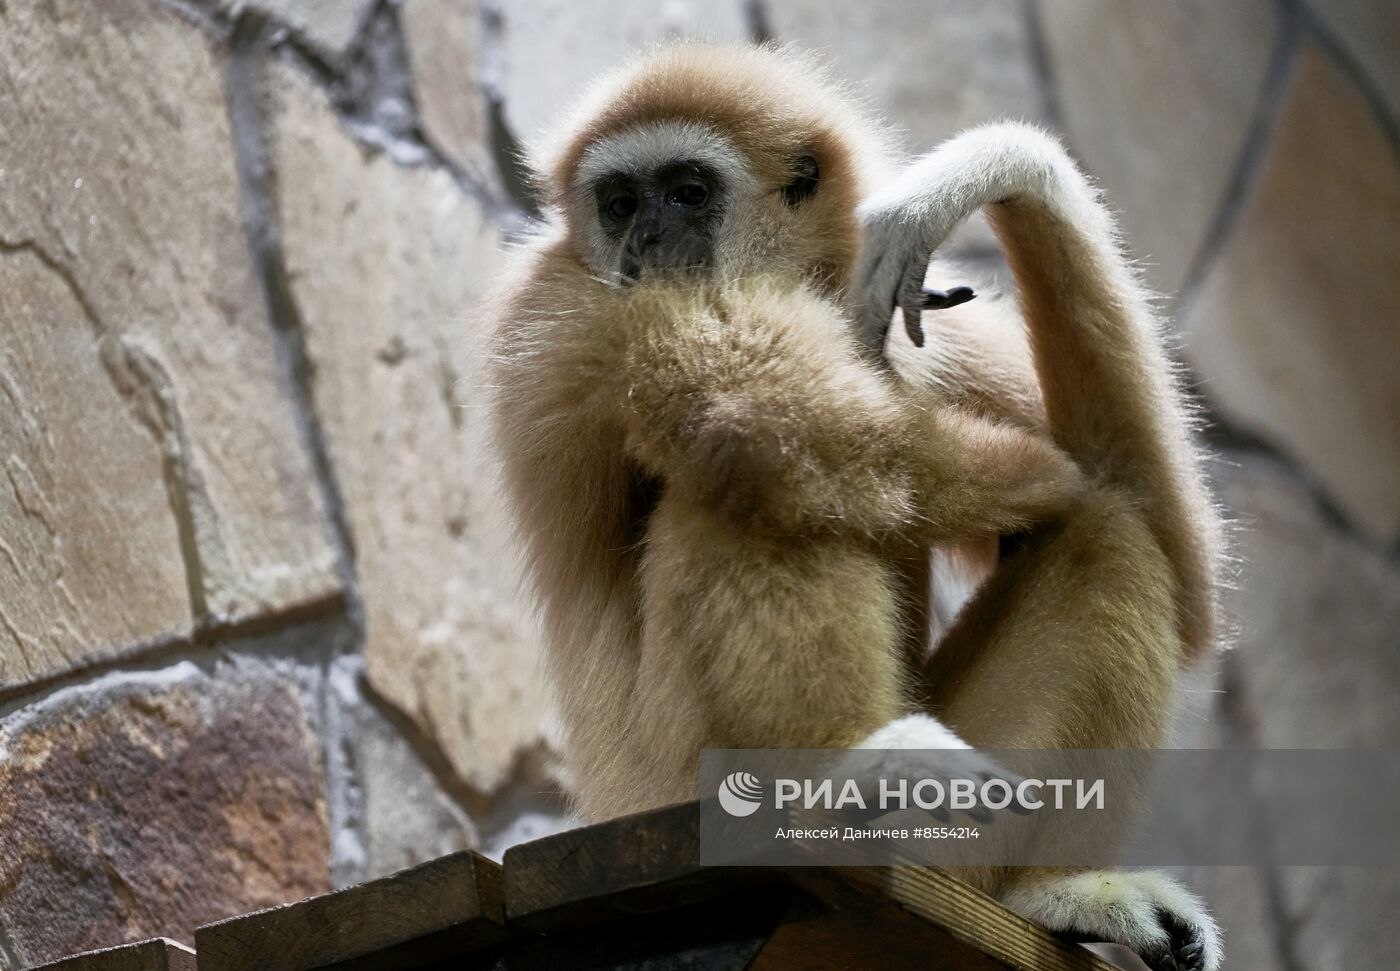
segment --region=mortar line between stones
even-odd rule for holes
[[[1187,381],[1196,400],[1207,404],[1202,413],[1204,430],[1200,436],[1214,458],[1239,464],[1251,456],[1265,459],[1285,469],[1290,478],[1302,487],[1312,502],[1315,511],[1330,529],[1369,552],[1400,567],[1400,546],[1381,541],[1361,530],[1300,461],[1270,441],[1238,425],[1218,410],[1210,407],[1203,394],[1195,389],[1197,382]],[[1186,373],[1193,376],[1194,372],[1187,369]]]
[[[361,147],[376,155],[385,154],[395,165],[436,169],[447,173],[461,191],[483,207],[485,214],[506,224],[517,220],[517,199],[502,199],[480,183],[424,136],[416,105],[412,104],[412,124],[404,132],[390,133],[347,110],[336,90],[344,86],[363,55],[371,26],[379,16],[391,17],[396,36],[400,34],[393,0],[383,0],[365,15],[356,38],[336,64],[303,39],[294,27],[262,11],[239,13],[236,17],[257,16],[263,20],[265,35],[277,34],[276,43],[268,42],[268,52],[296,64],[325,94],[344,131]],[[226,43],[230,41],[236,28],[236,21],[218,8],[207,8],[195,0],[149,0]],[[405,155],[413,155],[413,161],[405,161]]]
[[[313,367],[307,348],[303,322],[286,269],[276,207],[276,175],[269,147],[267,123],[261,96],[268,21],[257,13],[246,13],[236,22],[231,40],[227,82],[227,94],[231,136],[242,200],[243,222],[255,271],[275,338],[274,343],[291,395],[295,419],[302,442],[308,452],[336,548],[338,568],[353,620],[358,622],[362,613],[356,580],[354,542],[343,497],[331,461],[325,435],[314,410]]]
[[[1029,50],[1032,69],[1037,79],[1042,111],[1047,122],[1059,132],[1065,133],[1065,128],[1056,76],[1045,31],[1043,17],[1038,0],[1023,0],[1022,6],[1029,42]]]
[[[495,166],[497,179],[520,215],[533,219],[540,215],[540,208],[525,160],[526,152],[510,125],[505,114],[505,97],[500,78],[503,68],[505,19],[498,0],[484,0],[480,10],[481,36],[479,53],[481,58],[480,81],[488,108],[488,149]]]
[[[1296,0],[1280,0],[1276,7],[1279,20],[1278,33],[1249,124],[1245,140],[1211,221],[1189,265],[1183,281],[1171,306],[1171,316],[1178,321],[1186,319],[1212,267],[1223,250],[1245,209],[1255,177],[1267,156],[1284,107],[1285,96],[1300,47],[1301,23]]]
[[[42,700],[57,691],[116,672],[145,670],[187,660],[197,663],[208,663],[212,649],[247,639],[295,629],[345,612],[345,598],[337,592],[271,614],[202,627],[187,634],[164,634],[129,643],[102,656],[86,660],[71,668],[41,676],[31,681],[0,688],[0,719]]]
[[[1312,6],[1299,0],[1301,16],[1310,36],[1338,68],[1347,76],[1366,102],[1369,110],[1384,133],[1400,164],[1400,123],[1392,113],[1386,97],[1368,70]]]

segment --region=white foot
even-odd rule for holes
[[[1147,871],[1097,871],[1065,874],[1037,874],[1019,882],[1003,895],[1003,903],[1010,909],[1055,931],[1082,941],[1118,943],[1136,952],[1153,971],[1217,971],[1222,960],[1221,933],[1199,899],[1165,874]]]
[[[968,744],[934,717],[926,714],[912,714],[893,720],[874,732],[855,747],[859,749],[969,749]]]

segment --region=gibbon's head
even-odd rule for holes
[[[789,49],[691,42],[670,43],[646,52],[598,81],[534,158],[546,205],[561,216],[567,238],[581,261],[599,278],[624,286],[649,273],[686,271],[732,279],[755,273],[801,276],[833,291],[845,285],[858,249],[857,203],[884,171],[888,154],[884,131],[850,95],[809,59]]]

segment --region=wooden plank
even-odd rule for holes
[[[558,930],[548,934],[523,938],[509,944],[504,965],[511,971],[598,971],[602,969],[626,969],[630,971],[745,971],[789,909],[790,888],[759,887],[659,911]]]
[[[817,868],[796,868],[789,872],[796,883],[818,898],[850,907],[848,890],[889,900],[997,963],[991,966],[1026,971],[1114,971],[1114,967],[1080,945],[1060,939],[1046,929],[1011,912],[992,899],[943,870],[919,867],[821,869]]]
[[[195,932],[200,971],[306,971],[332,968],[336,971],[404,971],[491,948],[510,936],[504,926],[500,866],[474,853],[464,852],[435,860],[377,880],[272,909],[203,926]],[[454,967],[471,967],[471,962],[457,962]]]
[[[195,952],[180,943],[164,938],[156,938],[136,943],[89,951],[31,969],[31,971],[196,971]]]
[[[1112,967],[1079,945],[1067,942],[1011,912],[946,872],[924,868],[734,867],[702,869],[699,865],[699,803],[687,803],[586,827],[511,848],[505,857],[506,911],[508,922],[536,932],[553,933],[640,913],[654,912],[762,885],[799,888],[833,911],[848,911],[868,926],[865,938],[882,936],[876,924],[893,923],[908,936],[908,952],[936,953],[940,968],[959,969],[1010,968],[1019,971],[1112,971]],[[795,953],[806,935],[820,941],[820,929],[789,921],[774,935],[774,954]],[[901,918],[891,905],[918,918],[917,924]],[[829,938],[840,924],[827,923]]]
[[[746,971],[862,971],[877,966],[884,971],[927,971],[933,967],[943,971],[1004,971],[1005,965],[978,952],[971,946],[888,900],[865,907],[832,910],[816,917],[782,924],[775,931]]]
[[[508,924],[536,932],[546,932],[694,903],[754,885],[787,883],[779,872],[754,868],[699,867],[699,803],[686,803],[561,833],[508,849],[505,856],[505,905]]]

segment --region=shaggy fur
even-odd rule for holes
[[[698,754],[703,747],[852,747],[898,733],[901,745],[1056,748],[1147,748],[1161,743],[1179,669],[1211,639],[1214,529],[1180,400],[1141,293],[1118,251],[1109,217],[1059,144],[1032,129],[1004,125],[969,132],[891,178],[874,124],[803,59],[773,50],[679,44],[650,54],[602,82],[537,159],[551,209],[547,228],[519,254],[498,309],[494,344],[495,428],[526,549],[541,596],[581,811],[595,820],[692,797]],[[715,157],[740,157],[748,169],[719,234],[714,273],[620,286],[585,184],[600,160],[694,142],[698,131],[712,132]],[[1025,318],[990,300],[937,314],[922,350],[885,335],[891,294],[909,307],[935,247],[960,218],[987,205],[1013,265]],[[931,548],[977,550],[1016,533],[1011,551],[927,658],[923,587]],[[1085,875],[982,870],[965,875],[988,892],[1084,902]],[[1214,931],[1188,896],[1153,875],[1134,890],[1196,936]],[[812,152],[822,169],[818,192],[793,208],[781,194],[799,152]],[[1068,905],[1022,908],[1067,930],[1113,928]],[[1140,944],[1165,932],[1156,924],[1111,939]]]

